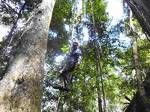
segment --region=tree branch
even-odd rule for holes
[[[10,10],[17,14],[20,14],[8,4],[4,1],[2,0],[2,2],[7,9],[9,8]]]

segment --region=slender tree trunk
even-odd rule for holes
[[[98,108],[99,112],[103,112],[102,105],[101,95],[100,90],[99,84],[97,85],[98,87],[97,88],[98,100]]]
[[[133,63],[134,66],[136,78],[137,83],[138,87],[139,90],[142,84],[142,76],[140,76],[140,71],[139,64],[138,51],[137,38],[134,36],[132,36],[132,39],[133,43],[132,47],[133,51],[132,49],[133,53],[133,59],[134,65]]]
[[[102,74],[102,70],[101,72],[102,69],[100,68],[100,64],[99,60],[100,62],[99,58],[101,58],[97,55],[99,55],[97,51],[97,46],[95,40],[93,43],[93,47],[95,51],[95,58],[96,72],[96,87],[97,91],[98,103],[98,108],[99,112],[103,112],[102,100],[101,97],[102,95],[100,87],[100,78],[99,78]]]
[[[106,106],[105,93],[103,79],[103,78],[102,74],[103,76],[102,72],[103,74],[102,69],[101,61],[103,60],[99,59],[99,66],[100,72],[99,76],[100,74],[101,87],[102,94],[103,98],[103,105],[104,103],[103,107],[103,111],[106,112]],[[99,58],[101,58],[100,55]]]
[[[98,62],[99,64],[97,57],[97,53],[95,53],[95,57],[96,69],[96,76],[97,74],[96,79],[96,85],[97,91],[97,95],[98,99],[97,97],[98,103],[98,108],[99,112],[103,112],[102,104],[101,93],[100,86],[99,77],[100,73],[99,75],[99,69]],[[95,48],[96,48],[96,47],[95,46]]]
[[[95,47],[93,47],[95,50],[95,56],[96,70],[97,74],[96,79],[97,90],[98,100],[98,106],[99,112],[105,112],[106,103],[105,102],[104,88],[103,87],[104,87],[102,77],[102,73],[101,62],[100,57],[101,59],[100,54],[101,52],[98,50],[100,49],[101,51],[101,48],[102,47],[98,46],[97,42],[96,44],[96,39],[93,43],[94,45],[93,46]],[[98,32],[96,28],[95,22],[94,11],[94,7],[93,2],[94,1],[90,0],[91,8],[92,12],[93,16],[92,14],[92,19],[94,30],[95,36],[97,31]],[[103,94],[103,98],[104,106],[102,104],[102,98],[101,97]],[[101,82],[102,86],[101,90],[100,87],[100,80]],[[100,47],[100,48],[98,48],[98,47]]]
[[[3,78],[0,82],[0,111],[3,112],[40,112],[40,106],[42,93],[42,89],[43,71],[44,61],[47,43],[48,32],[50,23],[55,0],[43,0],[42,2],[37,9],[34,10],[34,12],[33,16],[29,21],[22,34],[21,33],[22,38],[21,42],[18,47],[16,54],[14,57],[13,61],[10,63],[6,73],[5,74]]]
[[[97,79],[96,77],[97,82],[96,80],[97,88],[98,100],[98,104],[99,112],[106,112],[106,105],[105,96],[104,87],[102,75],[102,71],[101,60],[102,62],[101,57],[102,59],[101,52],[102,54],[101,50],[102,52],[101,46],[99,46],[96,42],[95,40],[94,45],[94,47],[96,52],[95,53],[96,65]],[[93,16],[92,14],[92,20],[94,28],[94,29],[95,35],[97,31],[98,32],[97,28],[96,27],[94,13],[94,7],[93,2],[94,1],[90,0],[91,8]],[[99,79],[101,82],[101,90],[100,88],[100,84]],[[103,97],[103,101],[104,105],[102,105],[102,99]],[[103,96],[102,98],[100,97]]]
[[[63,93],[60,93],[59,98],[58,104],[57,107],[57,112],[64,112],[63,106],[64,104],[64,98]]]
[[[137,89],[142,92],[142,77],[140,73],[140,68],[139,58],[138,54],[139,56],[138,49],[137,39],[138,35],[137,37],[138,34],[136,34],[135,27],[132,20],[133,17],[131,16],[133,16],[131,11],[130,13],[129,17],[130,15],[129,24],[131,37],[132,41],[132,45],[133,59],[133,64],[135,72],[136,79],[137,85]]]

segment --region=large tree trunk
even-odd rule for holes
[[[134,96],[130,103],[126,109],[125,112],[150,112],[150,74],[148,74],[147,77],[143,83],[142,88],[143,86],[142,91],[137,91],[137,92]]]
[[[42,89],[43,71],[44,61],[47,43],[48,32],[50,23],[55,0],[43,0],[42,2],[37,9],[34,10],[34,12],[33,16],[29,21],[22,34],[21,33],[22,38],[21,43],[18,47],[16,54],[14,58],[8,68],[3,78],[0,82],[0,111],[3,112],[39,112],[40,110],[40,106],[42,93]]]
[[[139,22],[143,29],[143,31],[149,36],[147,36],[150,41],[150,1],[148,0],[125,0],[129,6]]]

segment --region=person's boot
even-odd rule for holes
[[[61,91],[69,91],[68,87],[66,86],[67,84],[64,79],[63,82],[52,84],[50,85],[55,89],[59,89]]]
[[[53,85],[52,87],[55,89],[59,89],[61,91],[68,91],[70,90],[66,87],[58,85]]]

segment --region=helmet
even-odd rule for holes
[[[73,42],[73,46],[78,46],[80,45],[76,42]]]

